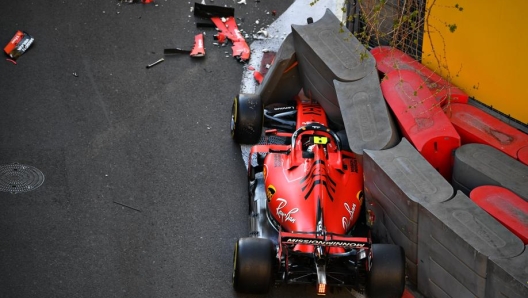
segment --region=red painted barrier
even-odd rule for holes
[[[528,146],[521,148],[518,152],[518,160],[523,163],[527,165],[528,165]]]
[[[487,144],[524,163],[527,164],[528,160],[528,149],[524,149],[521,153],[521,149],[528,146],[528,135],[517,129],[505,123],[476,107],[464,104],[453,103],[446,109],[446,113],[459,134],[461,138],[462,144],[473,143]]]
[[[528,202],[523,199],[511,191],[505,188],[497,186],[487,186],[478,187],[472,190],[469,197],[478,205],[501,223],[524,242],[524,244],[528,244]]]
[[[377,68],[379,72],[386,74],[394,70],[411,70],[419,74],[426,83],[428,87],[434,95],[438,102],[443,104],[447,102],[446,100],[449,96],[450,98],[449,102],[468,103],[468,95],[458,88],[410,56],[399,50],[388,46],[380,46],[374,48],[370,51],[377,63]]]
[[[388,73],[382,81],[381,86],[384,97],[394,113],[397,119],[400,128],[403,134],[432,166],[436,169],[450,182],[453,162],[453,151],[460,146],[460,137],[432,94],[421,77],[411,70],[397,70]]]

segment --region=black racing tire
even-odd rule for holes
[[[235,97],[232,108],[231,129],[231,136],[238,144],[256,144],[260,141],[263,125],[263,106],[260,97],[256,94],[240,94]]]
[[[368,298],[381,297],[390,298],[395,297],[402,297],[405,287],[405,257],[403,248],[401,246],[390,244],[372,244],[372,251],[371,268],[368,274],[366,288],[366,293]]]
[[[274,246],[271,240],[263,238],[248,237],[246,238],[240,238],[235,245],[233,263],[233,286],[236,291],[241,293],[260,294],[268,293],[273,281],[273,267],[275,256],[275,251]]]

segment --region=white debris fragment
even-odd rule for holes
[[[191,14],[192,13],[194,9],[195,8],[191,6],[190,9]]]
[[[224,17],[222,17],[221,20],[224,24],[228,19]]]
[[[254,22],[258,25],[260,23],[259,20],[257,20]]]
[[[269,36],[269,34],[266,30],[262,29],[258,31],[257,34],[257,35],[261,35],[266,38],[270,37]]]
[[[266,69],[269,69],[271,66],[271,64],[266,64],[265,68],[266,66]]]
[[[263,53],[268,53],[270,50],[266,48],[265,48],[263,49],[262,50]]]
[[[247,5],[246,0],[242,0],[236,3],[241,4],[242,4],[246,5],[246,3]]]
[[[205,0],[202,0],[201,3],[203,5],[205,5],[205,3],[206,5]]]

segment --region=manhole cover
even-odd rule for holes
[[[43,173],[36,168],[31,166],[14,163],[12,164],[0,165],[0,191],[14,193],[25,192],[33,190],[37,188],[43,184],[45,178]]]

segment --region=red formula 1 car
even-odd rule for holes
[[[328,128],[327,118],[323,109],[318,103],[297,96],[292,103],[263,107],[258,95],[241,94],[235,98],[232,111],[231,132],[235,141],[242,144],[258,144],[251,147],[248,162],[250,236],[239,239],[235,246],[234,255],[233,286],[237,292],[266,293],[272,284],[314,284],[316,293],[322,295],[326,294],[329,287],[345,287],[372,297],[401,297],[405,285],[404,252],[400,246],[388,244],[373,244],[365,220],[362,166],[355,154],[349,151],[346,138]],[[265,131],[265,136],[261,138],[263,127],[270,128]]]

